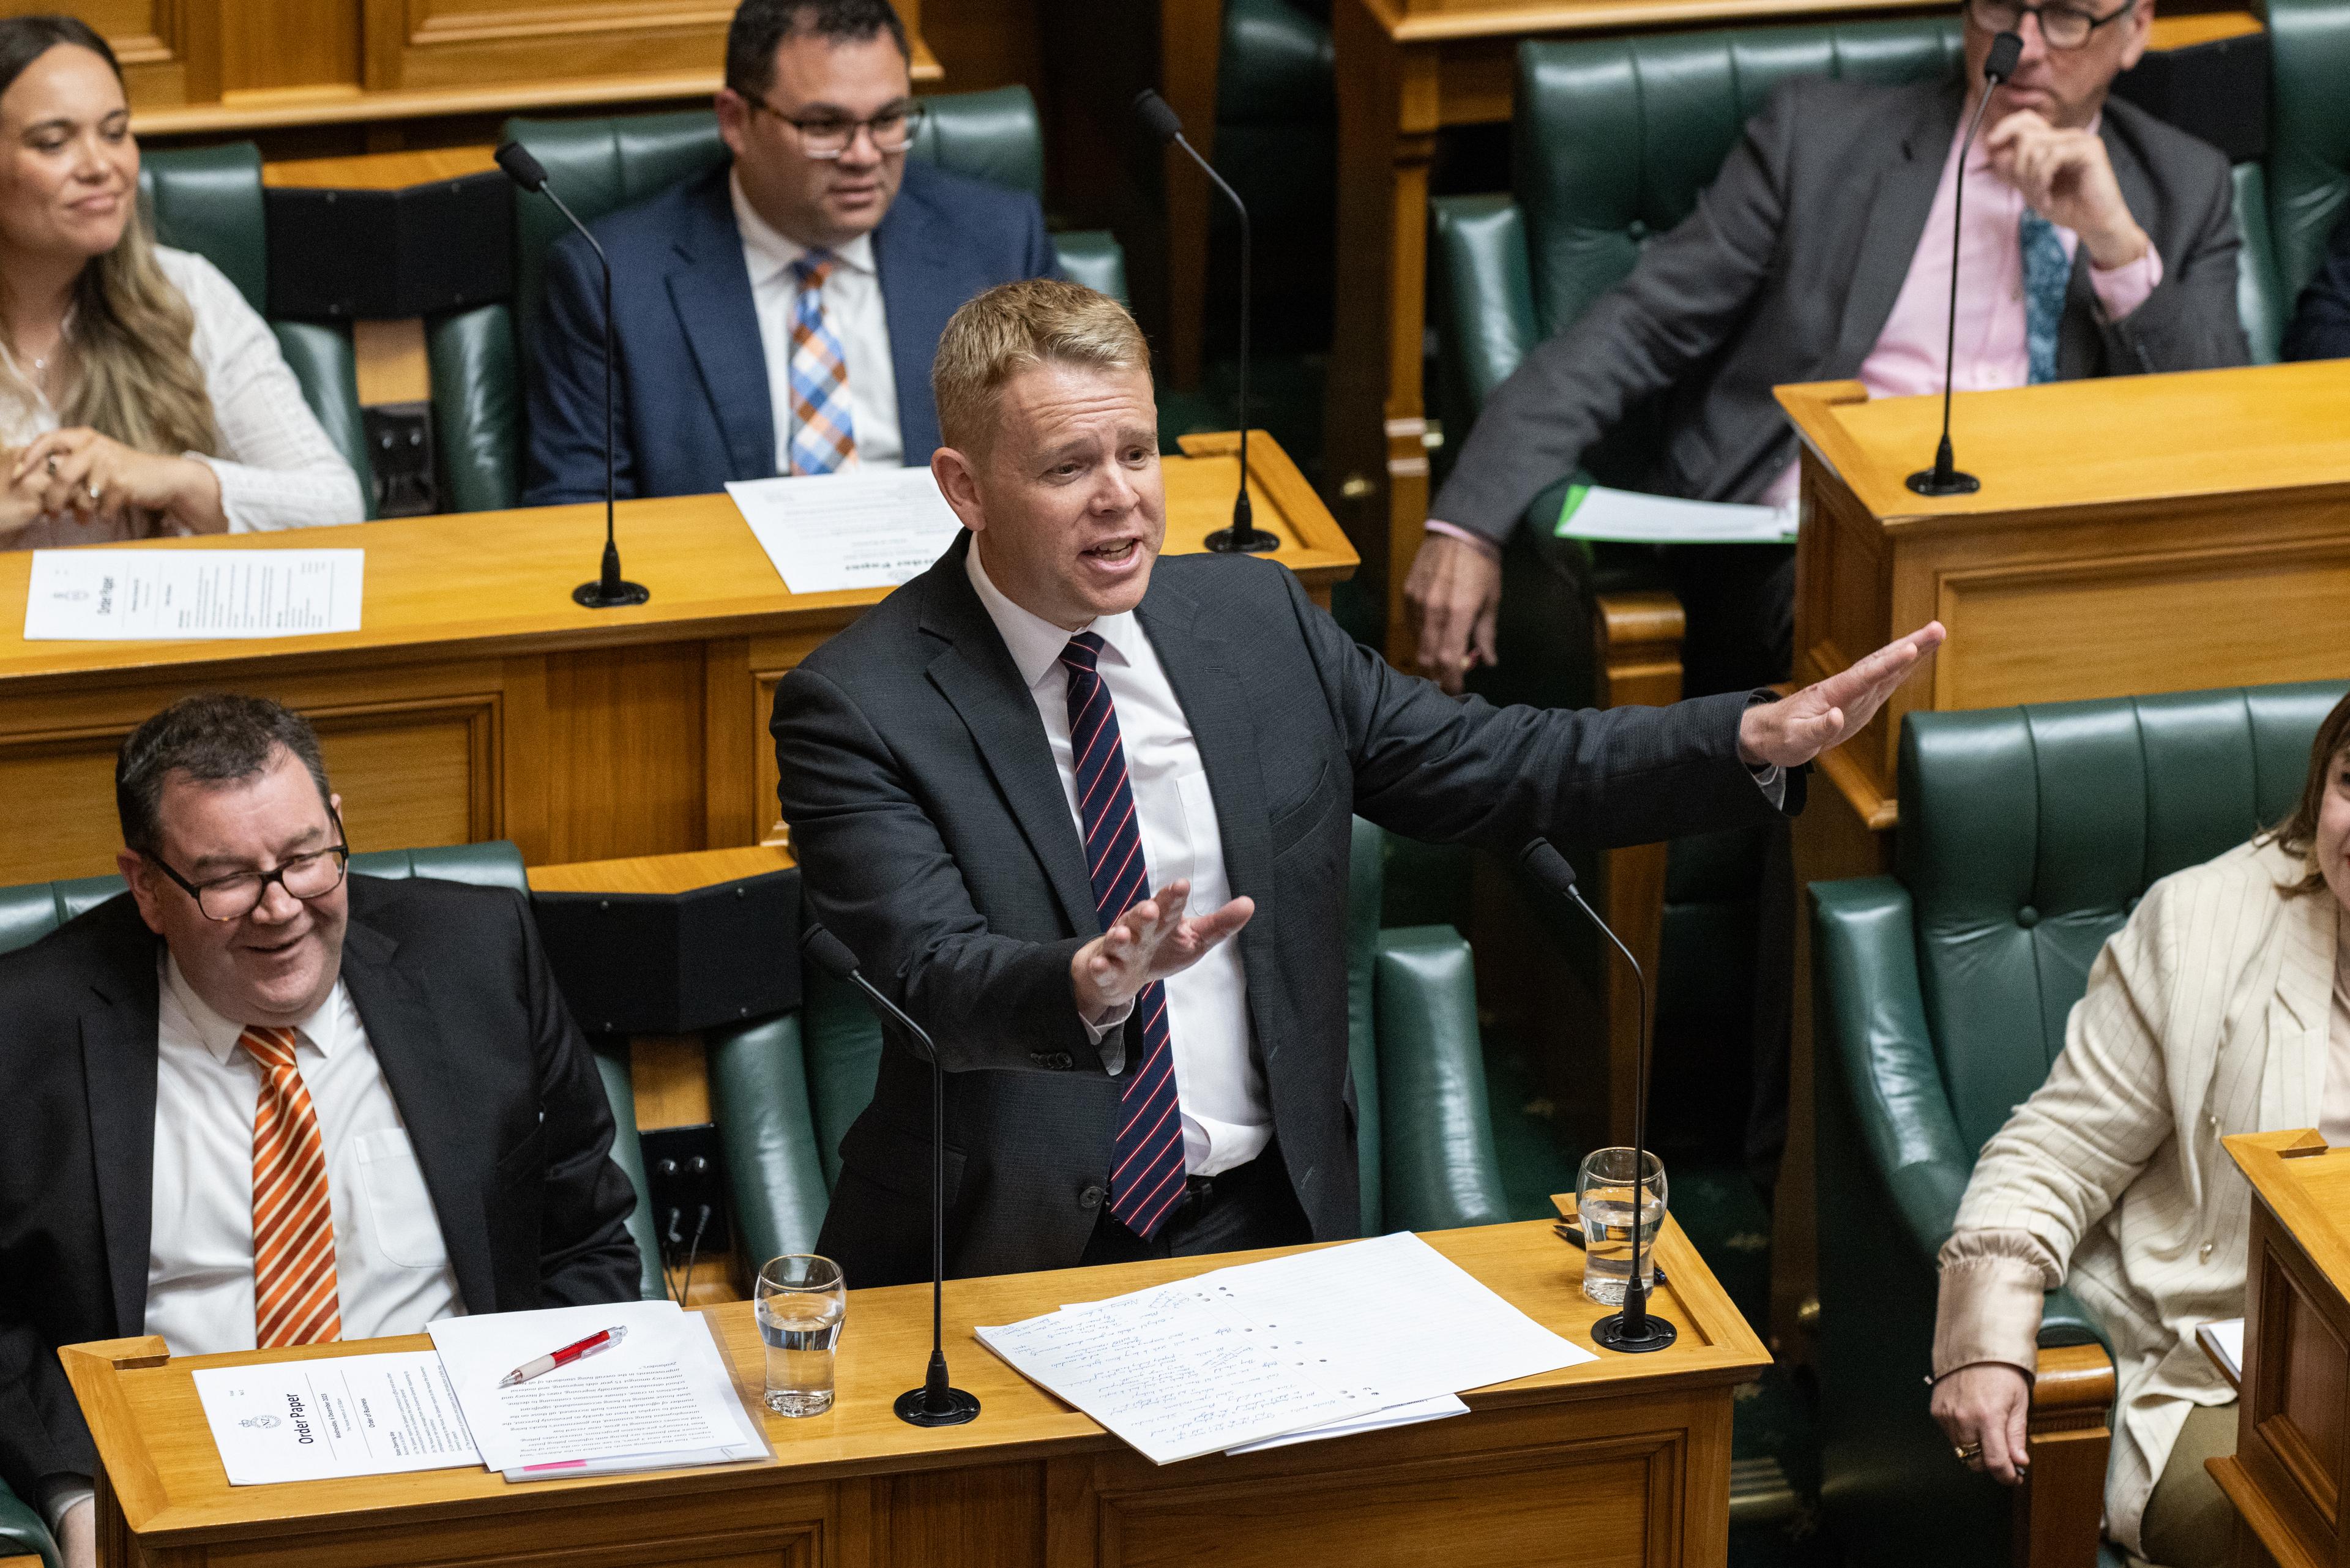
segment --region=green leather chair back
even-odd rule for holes
[[[349,864],[353,872],[385,878],[421,877],[510,888],[527,897],[529,889],[522,855],[512,842],[494,841],[465,845],[354,854]],[[640,1252],[640,1288],[645,1299],[660,1299],[663,1293],[646,1179],[637,1136],[632,1084],[625,1044],[616,1049],[596,1048],[598,1073],[617,1123],[613,1157],[629,1179],[638,1200],[627,1224]],[[58,926],[126,890],[119,875],[0,888],[0,953],[25,947],[55,930]]]
[[[2098,951],[2156,878],[2211,858],[2288,814],[2300,795],[2314,728],[2345,689],[2337,682],[1910,716],[1899,744],[1897,873],[1914,902],[1923,1011],[1962,1140],[1978,1149],[2043,1080],[2064,1044],[2065,1023]]]
[[[1383,830],[1357,818],[1350,863],[1348,990],[1350,1060],[1355,1077],[1364,1231],[1429,1230],[1496,1222],[1507,1217],[1493,1154],[1476,1017],[1471,955],[1451,926],[1379,929]],[[839,1140],[873,1096],[881,1050],[881,1030],[854,990],[808,969],[801,1012],[712,1033],[706,1039],[713,1113],[722,1129],[743,1254],[751,1263],[814,1247],[838,1170]]]
[[[2272,45],[2271,137],[2267,193],[2282,297],[2289,304],[2316,272],[2333,231],[2350,207],[2350,7],[2336,0],[2273,0],[2265,7]]]
[[[256,144],[243,142],[211,148],[143,152],[139,192],[159,243],[202,254],[226,275],[257,313],[268,313],[268,249],[261,159]],[[355,378],[355,359],[348,326],[274,320],[273,332],[310,406],[336,447],[355,470],[372,514],[371,471]]]

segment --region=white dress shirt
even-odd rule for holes
[[[221,449],[218,456],[185,453],[214,470],[230,532],[250,532],[362,522],[365,505],[357,478],[313,414],[267,324],[214,265],[200,255],[159,245],[153,249],[160,269],[190,305],[195,321],[190,349],[213,407]],[[0,361],[9,372],[0,376],[0,446],[20,448],[61,424],[57,410],[0,346]],[[71,516],[44,516],[7,540],[8,548],[50,547],[142,536],[143,520],[134,517],[81,522]]]
[[[197,995],[167,953],[159,1008],[159,1055],[146,1332],[161,1335],[174,1355],[255,1348],[252,1210],[253,1130],[264,1073],[238,1043],[243,1024],[222,1017]],[[296,1062],[318,1119],[327,1154],[342,1331],[345,1340],[420,1332],[433,1319],[464,1312],[439,1222],[398,1109],[348,988],[339,982],[319,1010],[297,1024]]]
[[[1106,643],[1096,666],[1113,701],[1150,887],[1187,877],[1191,884],[1188,914],[1210,913],[1232,899],[1214,800],[1191,728],[1154,649],[1134,614],[1097,618],[1087,628]],[[1215,1175],[1257,1158],[1273,1137],[1273,1116],[1262,1065],[1253,1048],[1240,945],[1230,939],[1164,983],[1174,1070],[1181,1112],[1187,1171],[1198,1175]],[[1078,836],[1083,838],[1067,706],[1067,676],[1060,657],[1073,634],[1010,601],[987,577],[976,542],[966,556],[968,577],[997,628],[1037,707]],[[1122,1015],[1092,1031],[1099,1043],[1124,1020]],[[1122,1052],[1105,1063],[1115,1075],[1125,1068]]]
[[[904,455],[890,341],[871,236],[868,233],[832,252],[840,260],[819,289],[826,315],[843,351],[858,463],[898,465]],[[730,174],[729,188],[750,281],[768,378],[775,426],[775,462],[777,474],[789,474],[792,423],[788,394],[792,327],[799,285],[790,266],[809,250],[766,223],[751,206],[736,176]]]

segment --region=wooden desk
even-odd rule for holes
[[[1903,482],[1933,457],[1941,410],[1935,397],[1872,400],[1856,381],[1783,387],[1778,395],[1804,441],[1794,680],[1813,682],[1933,618],[1948,626],[1950,639],[1851,742],[1823,757],[1794,838],[1795,885],[1890,870],[1900,721],[1910,711],[1972,709],[2309,679],[2350,674],[2350,361],[2079,381],[1957,397],[1952,434],[1959,465],[1982,481],[1975,495],[1918,497]],[[1793,1106],[1774,1262],[1774,1324],[1790,1333],[1811,1288],[1809,918],[1797,918]]]
[[[920,1377],[929,1342],[928,1287],[854,1292],[839,1352],[837,1408],[820,1418],[766,1420],[776,1459],[755,1465],[513,1487],[483,1469],[230,1489],[203,1422],[190,1372],[204,1366],[429,1345],[423,1335],[357,1346],[172,1359],[155,1338],[68,1348],[65,1365],[97,1438],[102,1564],[352,1567],[382,1564],[795,1565],[847,1568],[920,1563],[1107,1565],[1463,1562],[1497,1568],[1574,1560],[1595,1564],[1718,1564],[1726,1555],[1732,1389],[1768,1366],[1768,1356],[1678,1230],[1669,1226],[1659,1251],[1672,1282],[1658,1304],[1681,1329],[1679,1344],[1651,1356],[1615,1356],[1474,1394],[1470,1415],[1390,1431],[1157,1468],[1014,1373],[970,1337],[972,1329],[1207,1270],[1232,1257],[951,1282],[944,1305],[954,1379],[984,1404],[972,1425],[925,1432],[896,1421],[889,1402]],[[1599,1310],[1579,1293],[1582,1254],[1554,1238],[1546,1221],[1431,1234],[1430,1242],[1526,1312],[1586,1347]],[[747,1303],[708,1314],[741,1379],[754,1387],[764,1363]]]
[[[197,690],[228,688],[270,694],[310,714],[318,725],[355,846],[391,848],[510,837],[533,865],[779,842],[774,755],[765,731],[775,683],[816,645],[879,598],[877,593],[790,594],[725,495],[622,503],[618,528],[629,576],[653,591],[646,606],[596,613],[573,605],[570,589],[594,572],[603,519],[595,505],[442,516],[179,544],[178,548],[362,546],[369,551],[363,631],[269,641],[26,643],[16,610],[0,613],[0,791],[12,805],[12,830],[0,848],[0,885],[110,871],[119,836],[111,799],[112,757],[126,732],[172,698]],[[1284,539],[1278,559],[1301,576],[1320,602],[1357,562],[1334,523],[1275,441],[1258,431],[1252,442],[1252,492],[1260,523]],[[1165,460],[1170,551],[1191,550],[1228,519],[1237,472],[1231,437],[1188,438],[1185,456]],[[23,605],[30,556],[0,552],[0,606]]]
[[[2232,1456],[2208,1460],[2208,1467],[2238,1511],[2232,1563],[2239,1568],[2312,1568],[2342,1562],[2350,1547],[2350,1521],[2340,1509],[2350,1465],[2350,1148],[2328,1150],[2315,1132],[2272,1132],[2227,1137],[2224,1146],[2254,1190],[2237,1448]]]

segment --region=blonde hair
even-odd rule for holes
[[[216,455],[219,440],[214,410],[192,353],[194,312],[158,265],[142,202],[135,202],[117,245],[87,263],[75,286],[69,336],[73,384],[57,411],[64,426],[85,425],[138,450],[173,455],[190,451]],[[102,36],[73,17],[40,15],[0,20],[0,93],[39,57],[56,47],[82,47],[100,56],[121,81],[120,67]]]
[[[956,311],[941,335],[932,370],[933,389],[943,444],[965,452],[983,447],[993,432],[1000,390],[1013,377],[1047,361],[1107,369],[1149,371],[1149,350],[1142,334],[1123,305],[1092,289],[1065,281],[1039,278],[999,286],[974,297]]]

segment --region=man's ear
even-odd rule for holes
[[[158,935],[163,932],[153,867],[145,857],[125,847],[117,856],[118,869],[123,877],[146,925]]]
[[[2138,63],[2150,43],[2150,32],[2155,12],[2155,0],[2139,0],[2131,16],[2123,25],[2127,29],[2120,60],[2120,70],[2128,71]]]
[[[979,490],[975,461],[971,455],[958,450],[942,446],[933,451],[930,465],[940,492],[963,524],[974,534],[983,533],[986,524]]]
[[[738,158],[742,157],[751,110],[746,100],[731,88],[721,88],[714,96],[714,106],[720,134],[730,153]]]

